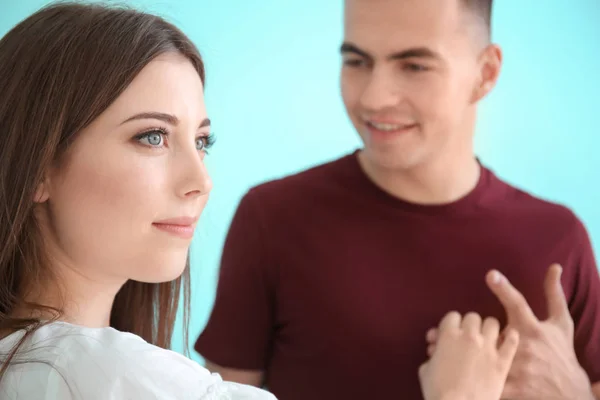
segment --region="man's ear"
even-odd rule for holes
[[[503,56],[501,48],[497,45],[491,44],[484,48],[479,57],[479,75],[474,90],[472,100],[474,104],[484,98],[495,86],[499,77],[501,69]]]

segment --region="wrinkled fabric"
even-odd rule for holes
[[[25,343],[10,366],[0,385],[0,398],[4,400],[152,400],[276,400],[272,394],[254,387],[222,381],[219,375],[211,373],[197,363],[175,352],[159,348],[146,342],[136,335],[120,332],[111,328],[86,328],[59,322],[40,327]],[[18,332],[0,341],[0,355],[8,354],[24,333]]]

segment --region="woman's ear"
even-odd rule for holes
[[[39,183],[34,194],[34,199],[33,199],[35,203],[42,203],[46,202],[49,198],[49,189],[48,191],[49,184],[48,179],[44,179],[43,181]]]

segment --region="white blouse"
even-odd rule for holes
[[[0,382],[0,398],[7,400],[27,399],[50,400],[200,400],[276,400],[272,394],[254,387],[226,382],[197,363],[173,351],[165,350],[148,343],[136,335],[121,332],[111,328],[87,328],[60,322],[55,322],[39,328],[22,346]],[[24,332],[17,332],[0,341],[0,359],[4,358],[23,336]]]

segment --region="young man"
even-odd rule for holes
[[[196,344],[196,350],[206,358],[209,368],[232,380],[266,386],[281,400],[391,398],[422,399],[417,370],[426,359],[424,335],[450,310],[495,317],[519,330],[522,339],[503,398],[589,398],[592,382],[600,382],[600,281],[588,235],[581,221],[567,208],[538,199],[501,181],[474,156],[473,141],[477,103],[493,89],[501,69],[502,51],[488,40],[492,0],[346,0],[341,88],[347,112],[364,143],[364,149],[327,164],[251,189],[241,201],[226,241],[215,305],[208,325]],[[562,281],[575,327],[571,335],[567,324],[557,325],[548,317],[542,283],[549,264],[563,265]],[[492,267],[504,273],[528,301],[500,303],[482,282],[485,274]],[[428,338],[432,344],[436,341],[434,331]]]

